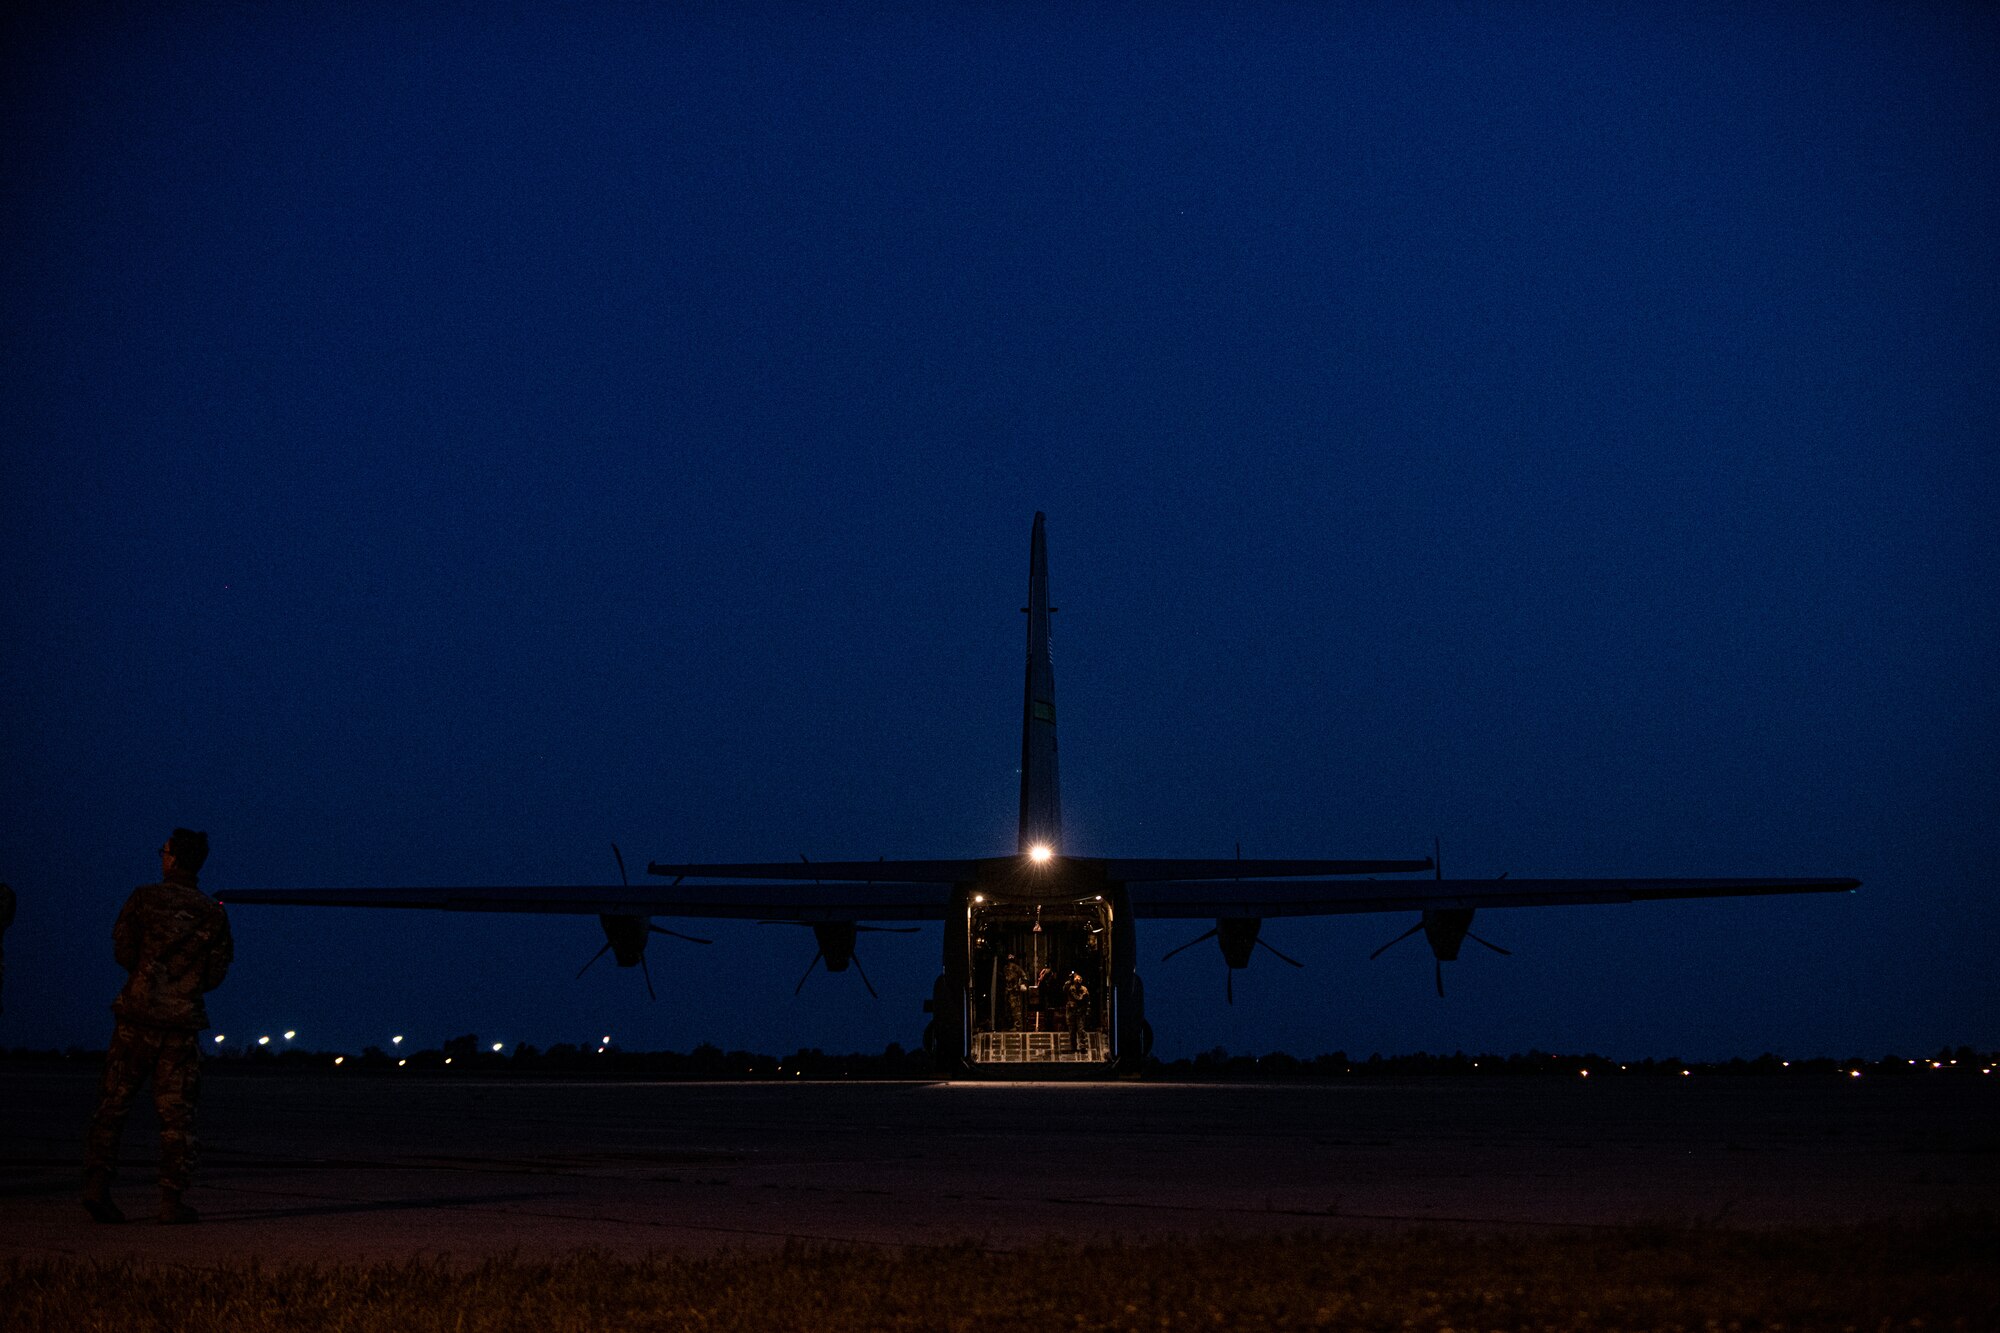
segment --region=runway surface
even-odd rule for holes
[[[85,1068],[0,1065],[0,1256],[126,1257],[199,1265],[282,1258],[348,1260],[602,1248],[619,1254],[772,1246],[795,1240],[898,1246],[967,1240],[1006,1250],[1047,1238],[1132,1241],[1162,1235],[1445,1224],[1511,1230],[1655,1222],[1760,1226],[1906,1218],[1993,1207],[2000,1190],[2000,1079],[1566,1078],[1376,1079],[1264,1084],[689,1083],[210,1073],[201,1110],[202,1166],[190,1197],[205,1221],[178,1229],[152,1223],[154,1122],[142,1107],[129,1127],[117,1196],[134,1221],[120,1228],[91,1225],[76,1201],[82,1133],[96,1089]]]

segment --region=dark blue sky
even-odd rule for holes
[[[109,923],[174,823],[212,833],[207,886],[604,882],[614,839],[632,860],[973,855],[1011,849],[1029,518],[1048,511],[1071,850],[1142,855],[1424,855],[1438,833],[1452,874],[1858,875],[1854,897],[1497,912],[1439,1000],[1418,944],[1366,961],[1404,917],[1273,923],[1266,936],[1310,968],[1257,965],[1224,1008],[1218,955],[1157,956],[1201,927],[1149,926],[1141,947],[1161,1052],[1530,1048],[1692,1056],[2000,1045],[1997,480],[2000,19],[1991,8],[1359,6],[888,8],[204,4],[10,17],[1,84],[5,587],[0,587],[0,875],[18,888],[0,1045],[101,1042],[116,986]],[[869,1049],[919,1036],[938,935],[864,939],[879,1004],[849,975],[790,989],[813,950],[804,932],[719,924],[715,948],[656,943],[657,1005],[632,972],[572,973],[602,942],[592,921],[237,908],[238,966],[210,1007],[231,1038],[293,1026],[314,1046],[480,1032],[496,1040]]]

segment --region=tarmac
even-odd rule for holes
[[[2000,1078],[1686,1077],[1348,1079],[1247,1084],[1024,1084],[920,1082],[718,1083],[209,1071],[200,1114],[199,1225],[167,1228],[152,1222],[154,1121],[143,1105],[128,1128],[116,1197],[133,1220],[122,1227],[92,1224],[77,1202],[81,1146],[97,1076],[85,1065],[0,1064],[0,1258],[126,1258],[205,1267],[282,1260],[368,1261],[602,1250],[629,1256],[816,1243],[899,1247],[963,1242],[1007,1252],[1048,1240],[1127,1243],[1174,1235],[1420,1226],[1528,1231],[1642,1225],[1760,1227],[1906,1219],[1992,1209],[2000,1194]]]

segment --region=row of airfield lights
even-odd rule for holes
[[[1958,1059],[1940,1060],[1908,1059],[1908,1065],[1915,1067],[1926,1065],[1934,1071],[1959,1064]],[[608,1034],[602,1036],[596,1053],[607,1053],[611,1039]],[[258,1047],[268,1047],[274,1039],[268,1035],[261,1035],[255,1040]],[[390,1038],[392,1047],[400,1047],[406,1038],[401,1033]],[[282,1035],[284,1042],[290,1042],[297,1036],[296,1030],[287,1029]],[[489,1049],[496,1054],[505,1051],[505,1043],[494,1042]],[[1858,1079],[1863,1076],[1861,1068],[1854,1068],[1847,1071],[1850,1078]],[[226,1041],[226,1034],[217,1033],[212,1039],[214,1044],[221,1045]],[[337,1055],[333,1062],[337,1066],[345,1064],[346,1055]],[[1990,1074],[1995,1071],[1993,1066],[1980,1069],[1981,1074]],[[397,1067],[407,1066],[407,1057],[397,1059]],[[1578,1071],[1580,1076],[1588,1078],[1591,1071],[1586,1068]],[[1682,1069],[1682,1077],[1692,1076],[1692,1070]],[[444,1064],[451,1065],[453,1057],[445,1057]],[[1791,1061],[1782,1061],[1782,1067],[1789,1068]],[[1619,1064],[1620,1071],[1628,1069],[1627,1065]],[[1474,1060],[1471,1067],[1478,1068],[1479,1062]]]
[[[601,1035],[597,1053],[602,1054],[607,1053],[611,1040],[610,1035]],[[259,1047],[268,1048],[274,1039],[269,1035],[260,1035],[254,1043]],[[389,1039],[393,1047],[400,1047],[406,1039],[403,1034],[396,1034]],[[295,1039],[297,1032],[294,1028],[282,1032],[283,1041],[290,1042]],[[489,1049],[495,1054],[505,1051],[505,1043],[495,1041]],[[218,1033],[212,1039],[213,1043],[219,1046],[227,1040],[226,1034]],[[333,1062],[335,1066],[345,1065],[346,1055],[337,1055]],[[396,1061],[397,1067],[406,1067],[407,1056]],[[447,1056],[444,1060],[444,1065],[450,1065],[454,1058]]]

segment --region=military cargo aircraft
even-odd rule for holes
[[[1289,964],[1300,965],[1259,938],[1263,921],[1272,917],[1414,911],[1419,919],[1389,945],[1421,931],[1434,956],[1438,993],[1443,994],[1442,963],[1455,960],[1467,938],[1504,953],[1470,931],[1478,909],[1853,890],[1860,882],[1850,878],[1547,879],[1445,880],[1435,859],[1150,859],[1076,855],[1065,844],[1060,800],[1045,517],[1036,513],[1031,538],[1017,848],[1010,854],[964,859],[746,863],[650,863],[656,886],[237,889],[217,893],[227,903],[597,915],[618,966],[645,968],[645,949],[653,933],[706,942],[655,924],[654,918],[730,918],[810,927],[819,948],[806,974],[823,961],[830,973],[854,966],[874,994],[854,955],[859,931],[922,929],[897,923],[943,923],[943,960],[930,1000],[926,1042],[944,1073],[1016,1076],[1101,1072],[1138,1066],[1152,1045],[1136,954],[1139,919],[1212,920],[1213,927],[1190,943],[1215,938],[1231,979],[1260,946]],[[1355,878],[1428,872],[1431,878]]]

